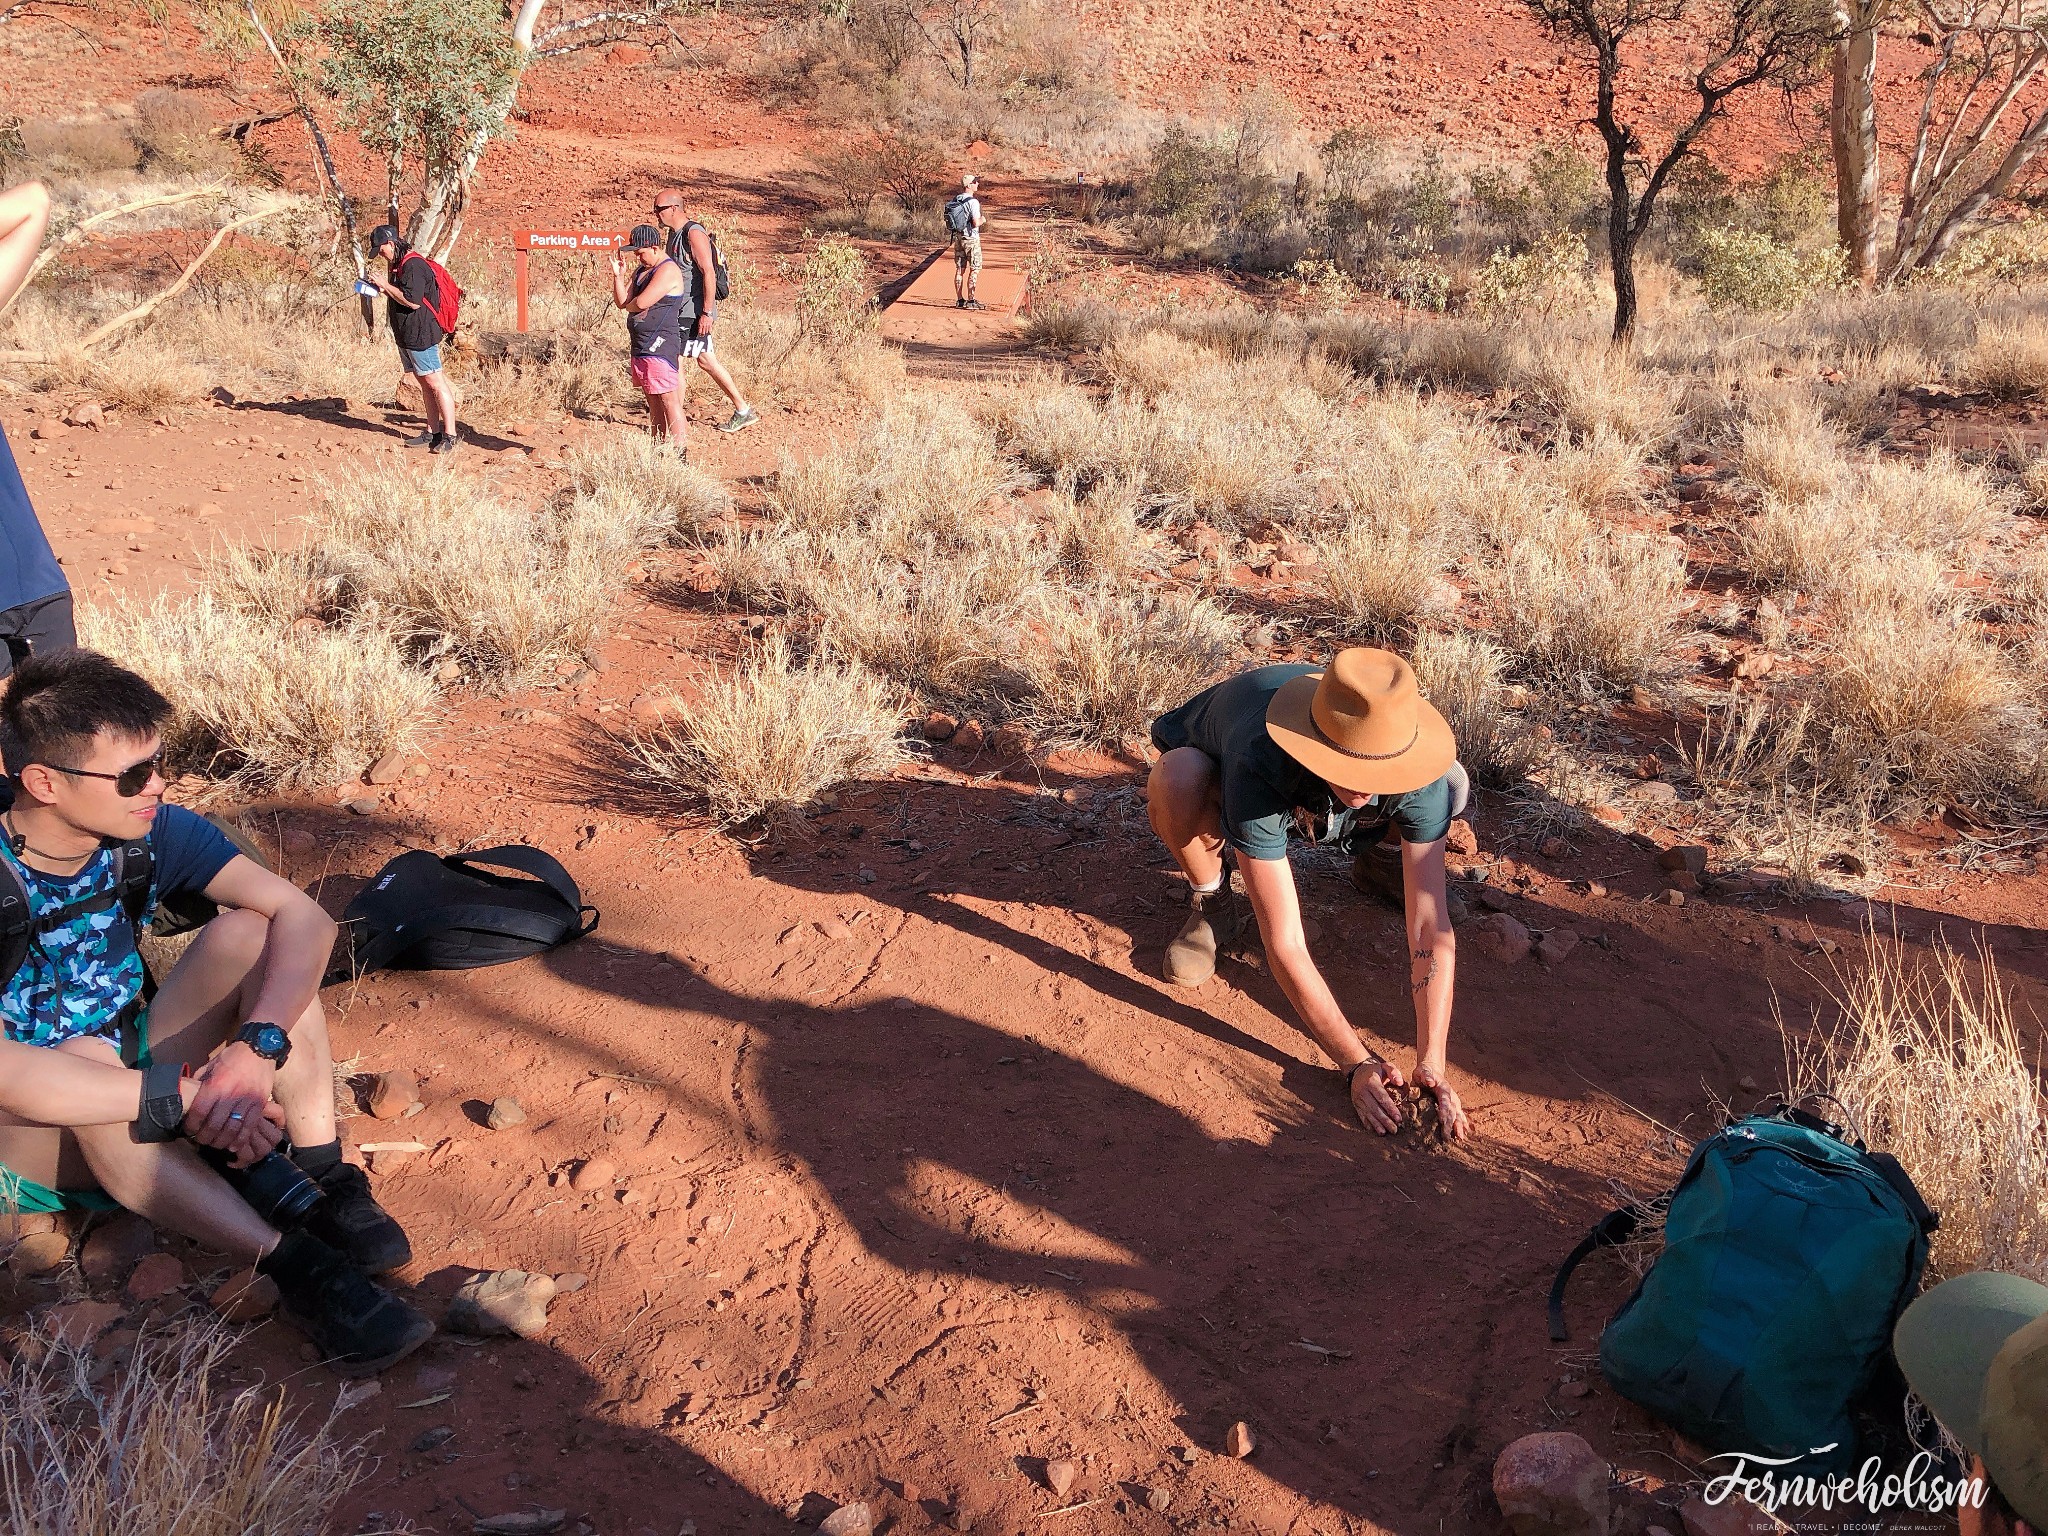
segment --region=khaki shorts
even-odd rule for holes
[[[955,236],[954,251],[956,271],[970,271],[978,275],[983,266],[981,240],[978,232]]]

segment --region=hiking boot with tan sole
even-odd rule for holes
[[[1227,883],[1216,892],[1198,893],[1191,896],[1189,917],[1178,934],[1165,950],[1163,976],[1172,984],[1191,987],[1201,985],[1214,976],[1219,952],[1236,938],[1242,918],[1235,898]]]

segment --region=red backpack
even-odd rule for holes
[[[451,335],[455,332],[459,317],[460,304],[464,291],[442,264],[416,251],[409,251],[402,262],[416,259],[425,262],[435,280],[436,296],[425,298],[425,306],[434,316],[444,333]]]

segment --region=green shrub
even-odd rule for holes
[[[1561,231],[1547,235],[1527,250],[1517,254],[1506,248],[1496,250],[1474,284],[1470,303],[1480,313],[1499,314],[1527,311],[1552,316],[1585,308],[1595,297],[1587,272],[1587,254],[1583,239],[1575,233]]]
[[[795,307],[800,338],[829,351],[844,348],[874,326],[877,320],[870,270],[863,254],[843,235],[829,235],[815,240],[797,261],[781,260],[782,274],[795,291]]]
[[[1840,247],[1831,247],[1812,256],[1803,255],[1766,232],[1729,227],[1700,231],[1693,258],[1703,295],[1711,309],[1772,312],[1790,309],[1817,291],[1843,286],[1847,267]]]

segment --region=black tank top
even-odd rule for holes
[[[660,357],[677,364],[681,355],[681,294],[671,294],[659,300],[643,312],[627,314],[632,357]],[[674,264],[665,258],[663,262],[642,271],[634,278],[630,286],[629,298],[637,298],[663,267]]]

